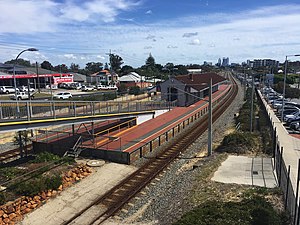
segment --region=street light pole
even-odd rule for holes
[[[254,111],[253,113],[254,103],[254,76],[252,73],[252,83],[251,98],[251,103],[250,118],[250,132],[254,131],[253,130],[253,115]]]
[[[212,155],[212,79],[210,79],[209,88],[209,116],[208,114],[209,118],[207,119],[209,119],[208,124],[208,156]]]
[[[15,71],[15,67],[18,59],[21,54],[27,51],[38,51],[38,49],[34,48],[27,48],[29,49],[22,50],[17,56],[14,61],[13,68],[13,75],[14,87],[15,95],[15,99],[17,103],[17,114],[19,117],[20,110],[18,105],[17,92],[16,76]]]
[[[300,54],[295,54],[297,55],[286,55],[285,60],[285,66],[284,81],[282,101],[282,106],[281,119],[282,123],[284,120],[283,115],[285,104],[284,100],[285,98],[286,87],[287,71],[288,61],[288,57],[292,57],[292,56],[296,57],[300,56]]]

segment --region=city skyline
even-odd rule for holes
[[[31,47],[39,48],[39,52],[27,52],[22,54],[22,58],[39,63],[46,60],[55,65],[64,63],[68,65],[75,63],[83,67],[87,62],[96,61],[104,63],[108,61],[108,55],[110,51],[121,56],[125,65],[131,65],[135,67],[143,65],[151,52],[157,63],[164,64],[171,62],[175,64],[201,64],[205,61],[216,64],[219,58],[229,57],[231,62],[238,63],[261,58],[272,59],[283,62],[286,55],[299,54],[300,40],[300,28],[297,23],[300,19],[300,4],[291,0],[282,1],[278,0],[254,1],[245,1],[241,2],[236,0],[225,1],[198,1],[194,0],[183,2],[148,0],[137,1],[131,0],[95,0],[82,2],[75,0],[46,0],[40,5],[40,1],[34,0],[23,1],[19,0],[4,1],[0,0],[0,6],[2,10],[0,28],[0,62],[4,62],[16,57],[19,51]]]

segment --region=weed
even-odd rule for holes
[[[57,189],[62,183],[62,178],[58,175],[54,175],[50,176],[40,176],[35,178],[18,184],[11,187],[12,191],[17,194],[21,195],[32,196],[44,191],[52,189],[53,190]]]
[[[31,161],[34,163],[40,163],[47,162],[56,161],[60,159],[60,157],[51,153],[47,152],[42,152],[38,154],[37,154],[35,159]]]

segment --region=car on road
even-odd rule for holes
[[[71,99],[72,98],[72,94],[68,92],[61,92],[56,94],[55,95],[54,93],[53,98],[58,99]]]

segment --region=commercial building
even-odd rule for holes
[[[52,73],[52,71],[46,71],[39,69],[34,68],[37,72],[32,72],[33,68],[29,68],[19,66],[15,66],[15,70],[14,71],[13,65],[7,64],[0,64],[0,86],[14,86],[14,77],[13,72],[15,71],[15,77],[17,86],[27,86],[28,84],[32,87],[36,88],[41,87],[39,88],[44,88],[48,86],[57,87],[61,83],[70,83],[74,82],[74,75],[70,73]]]

